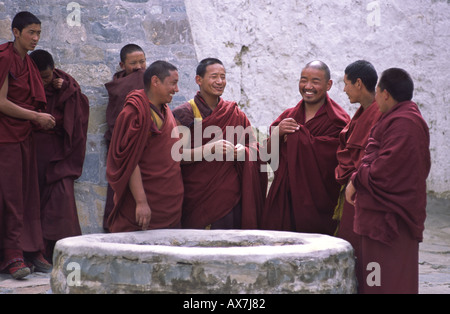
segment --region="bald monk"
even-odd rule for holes
[[[426,217],[426,180],[430,171],[429,130],[416,104],[412,101],[414,84],[409,74],[402,69],[392,68],[383,72],[378,84],[375,98],[383,115],[371,131],[365,153],[357,172],[353,173],[346,189],[346,198],[349,203],[355,206],[354,231],[361,236],[361,259],[358,264],[363,268],[365,278],[360,283],[360,293],[397,293],[418,294],[418,260],[419,244],[423,239],[424,224]]]
[[[42,235],[39,202],[39,192],[37,172],[35,147],[32,138],[32,129],[34,125],[46,129],[52,129],[55,125],[55,119],[51,114],[40,112],[45,107],[46,99],[43,84],[38,70],[27,53],[34,50],[40,38],[41,30],[41,22],[37,17],[28,12],[19,12],[12,21],[12,30],[15,38],[14,42],[10,42],[0,45],[0,199],[0,266],[0,270],[5,270],[18,280],[30,274],[31,270],[26,263],[31,263],[37,271],[49,272],[52,266],[44,259],[42,252],[44,248]]]
[[[260,215],[263,207],[267,186],[267,174],[261,171],[256,139],[251,128],[251,124],[246,115],[240,110],[235,102],[226,101],[221,98],[226,86],[226,71],[222,62],[215,58],[208,58],[201,61],[197,68],[196,79],[199,90],[194,99],[174,109],[174,115],[180,125],[188,129],[191,136],[185,147],[187,158],[183,159],[182,166],[182,171],[185,190],[182,224],[183,228],[204,229],[258,229]],[[205,134],[206,130],[214,128],[220,137],[213,139]],[[199,158],[196,158],[196,151],[200,151]]]
[[[181,213],[184,189],[181,174],[180,163],[174,160],[171,155],[172,146],[179,140],[178,136],[172,137],[173,128],[176,132],[176,122],[168,105],[178,91],[178,72],[176,67],[164,61],[155,61],[146,71],[144,75],[144,90],[135,90],[127,96],[124,108],[118,116],[112,137],[107,162],[107,179],[115,193],[113,210],[108,219],[109,228],[111,232],[131,232],[151,229],[180,228]]]
[[[43,80],[47,101],[46,111],[56,118],[56,127],[50,131],[40,130],[36,131],[34,135],[36,145],[41,203],[41,219],[47,260],[51,262],[56,241],[68,237],[81,235],[80,227],[74,192],[74,181],[80,177],[82,172],[86,149],[87,132],[89,115],[89,100],[81,91],[80,86],[73,77],[59,69],[55,68],[53,57],[50,53],[44,50],[37,50],[32,52],[30,56],[36,64]]]
[[[330,77],[330,71],[327,65],[320,61],[314,61],[307,64],[302,71],[299,86],[299,91],[303,98],[296,107],[286,110],[274,121],[271,127],[271,136],[267,142],[268,152],[272,141],[280,141],[279,166],[268,194],[262,218],[262,229],[328,234],[332,235],[336,228],[336,222],[332,219],[340,188],[334,177],[334,170],[337,166],[336,153],[339,142],[338,138],[340,133],[350,120],[348,114],[335,102],[327,95],[333,83]]]
[[[360,242],[360,236],[355,233],[353,229],[354,215],[354,207],[345,200],[345,188],[351,176],[358,168],[364,155],[370,132],[373,126],[381,117],[381,113],[375,100],[375,90],[378,79],[377,72],[371,63],[364,60],[359,60],[347,66],[345,70],[344,81],[345,85],[344,90],[348,96],[351,103],[359,103],[360,107],[356,112],[351,121],[339,135],[339,146],[337,152],[338,165],[335,170],[336,180],[342,187],[338,205],[335,210],[335,219],[340,222],[336,234],[337,236],[346,240],[353,246],[355,256],[358,257]],[[361,278],[361,274],[357,274],[358,278]],[[358,264],[359,258],[355,259]]]
[[[104,135],[108,149],[116,120],[124,105],[126,97],[131,90],[144,89],[143,80],[144,73],[147,66],[145,53],[141,47],[135,44],[127,44],[120,50],[120,62],[119,64],[121,71],[114,74],[112,81],[105,84],[108,94],[109,99],[106,111],[106,119],[108,128]],[[114,194],[109,184],[108,186],[107,197],[104,212],[103,226],[105,230],[108,230],[107,220],[114,206],[113,198]]]

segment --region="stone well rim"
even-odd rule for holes
[[[68,238],[58,241],[55,249],[61,253],[66,252],[73,256],[89,252],[93,255],[121,258],[131,254],[141,261],[148,260],[160,255],[170,258],[188,260],[194,257],[206,260],[222,262],[227,259],[239,257],[242,262],[260,262],[264,260],[292,257],[299,258],[322,255],[325,259],[332,253],[343,251],[351,247],[348,242],[338,238],[319,234],[310,234],[275,231],[247,230],[210,230],[164,229],[138,232],[107,234],[94,234]],[[282,245],[260,245],[248,246],[206,247],[171,245],[166,241],[181,240],[192,240],[197,237],[207,239],[235,241],[241,238],[252,239],[265,239],[279,242],[281,240],[290,241],[290,244]],[[144,243],[145,241],[159,242],[155,244]]]

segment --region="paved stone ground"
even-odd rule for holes
[[[420,244],[419,267],[419,292],[423,294],[450,294],[450,200],[445,200],[428,197],[428,216],[426,222],[426,228],[424,234],[424,242]]]
[[[437,199],[430,196],[428,204],[428,217],[426,223],[426,229],[424,235],[424,241],[420,246],[419,269],[420,273],[419,278],[419,290],[420,294],[450,294],[450,200]],[[14,280],[8,275],[4,274],[0,274],[0,294],[52,294],[49,282],[50,274],[34,273],[22,280]]]

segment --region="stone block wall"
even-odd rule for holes
[[[194,80],[196,65],[201,58],[212,56],[222,58],[228,70],[228,85],[224,98],[238,102],[255,126],[263,130],[285,109],[296,105],[301,98],[298,92],[298,81],[302,67],[311,60],[320,59],[330,66],[334,83],[329,95],[353,115],[358,106],[350,104],[343,90],[343,78],[345,67],[355,60],[366,59],[374,64],[379,73],[389,67],[403,67],[411,73],[416,84],[415,99],[430,127],[433,167],[428,181],[430,192],[442,197],[450,197],[450,164],[448,158],[450,147],[449,99],[450,79],[449,43],[450,35],[450,2],[445,0],[380,1],[360,0],[329,1],[259,0],[103,0],[94,1],[80,0],[0,0],[0,43],[12,40],[11,20],[18,11],[29,10],[42,20],[42,36],[38,48],[49,50],[55,58],[56,65],[76,78],[90,101],[90,119],[86,158],[83,174],[76,184],[76,195],[83,232],[90,233],[102,231],[101,225],[106,194],[106,152],[103,136],[106,129],[105,117],[107,93],[104,87],[118,68],[120,48],[129,43],[139,44],[146,52],[148,65],[153,61],[161,59],[174,63],[180,70],[180,90],[170,107],[176,106],[191,98],[197,90]]]
[[[177,66],[180,71],[180,92],[174,98],[172,107],[191,99],[197,90],[194,80],[197,60],[184,1],[146,0],[110,0],[90,1],[82,0],[73,2],[65,0],[44,1],[40,0],[0,1],[0,43],[12,40],[11,22],[17,12],[26,10],[36,15],[42,22],[42,35],[37,49],[45,49],[52,53],[57,67],[71,74],[78,82],[90,101],[90,114],[86,157],[82,176],[76,183],[76,197],[83,233],[102,232],[103,209],[106,197],[106,148],[103,137],[107,127],[105,115],[108,97],[104,84],[110,81],[114,73],[119,70],[120,48],[129,43],[136,43],[146,51],[147,65],[157,60],[166,60]]]

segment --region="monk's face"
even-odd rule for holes
[[[347,78],[347,75],[345,75],[344,80],[345,85],[344,90],[344,91],[347,95],[349,99],[350,103],[357,103],[359,102],[360,94],[360,89],[359,87],[361,83],[361,81],[359,78],[353,85],[352,81]]]
[[[125,62],[120,62],[120,66],[122,70],[125,70],[126,75],[128,75],[140,69],[145,70],[146,68],[146,58],[144,53],[140,51],[136,51],[126,55],[126,57]]]
[[[171,103],[174,96],[179,90],[178,88],[178,84],[179,78],[178,71],[170,71],[170,76],[166,77],[163,82],[158,79],[159,82],[156,87],[157,89],[158,98],[160,99],[160,104],[164,104]]]
[[[226,79],[226,72],[224,66],[220,64],[212,64],[207,67],[204,77],[197,76],[196,79],[197,84],[199,85],[201,94],[205,97],[220,97],[223,93],[227,84]]]
[[[330,89],[332,85],[332,80],[327,80],[326,76],[325,71],[313,67],[309,67],[302,70],[299,86],[300,95],[301,94],[306,105],[316,105],[320,103],[323,104],[327,93]]]
[[[388,101],[390,96],[386,89],[382,91],[381,91],[380,87],[377,86],[376,90],[375,99],[379,107],[380,112],[384,113],[388,112],[391,108]]]
[[[40,70],[40,74],[44,84],[44,87],[46,87],[53,83],[53,69],[49,68],[45,69],[47,70],[41,71]]]
[[[31,24],[23,28],[21,32],[18,29],[14,28],[13,31],[15,37],[15,41],[19,48],[20,49],[26,51],[33,51],[36,47],[40,39],[41,31],[41,24]]]

